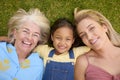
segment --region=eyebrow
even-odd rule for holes
[[[40,33],[36,32],[34,33],[38,34],[40,37]]]
[[[22,29],[27,29],[25,30],[31,31],[27,28],[23,27]],[[33,32],[35,33],[39,35],[41,34],[37,32]]]
[[[30,29],[24,27],[21,29],[25,29],[28,30]]]
[[[88,28],[93,24],[90,24],[86,27]],[[79,35],[83,33],[84,32],[80,32]]]
[[[90,24],[86,27],[88,28],[93,24]]]

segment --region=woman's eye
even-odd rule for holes
[[[39,38],[41,36],[38,34],[33,34],[33,36]]]
[[[81,39],[82,38],[86,36],[86,34],[80,34]]]
[[[30,33],[26,30],[24,30],[21,32],[28,34]]]
[[[92,27],[88,30],[92,31],[96,28],[94,27]]]

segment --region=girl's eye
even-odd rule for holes
[[[72,39],[66,39],[68,41]]]
[[[60,37],[56,37],[56,39],[60,39]]]

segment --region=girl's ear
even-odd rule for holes
[[[74,37],[72,44],[74,43],[75,39]]]
[[[51,34],[51,39],[53,42],[53,36]]]

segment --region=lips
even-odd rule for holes
[[[32,44],[31,43],[26,41],[22,41],[23,44],[27,46],[31,46]]]
[[[100,38],[96,38],[96,39],[90,41],[90,44],[94,45],[98,40]]]
[[[65,49],[67,47],[62,46],[58,46],[60,50],[61,49]]]

